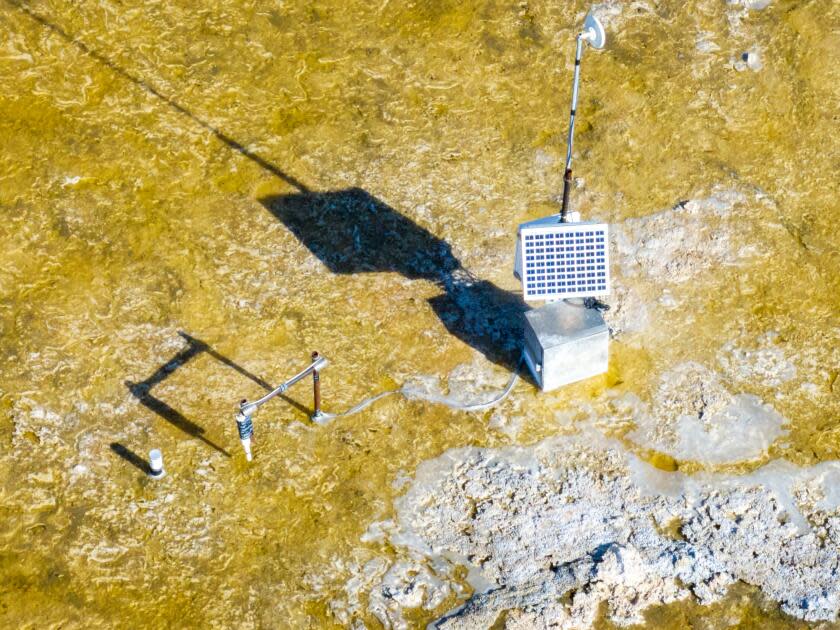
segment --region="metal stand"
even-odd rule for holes
[[[569,127],[567,143],[567,154],[565,166],[563,198],[560,216],[562,222],[566,222],[566,218],[568,210],[569,195],[572,179],[572,172],[571,168],[572,160],[574,128],[579,89],[580,66],[583,46],[583,35],[579,34],[576,39],[576,49],[572,96]]]
[[[313,412],[310,419],[315,422],[322,420],[324,415],[320,408],[321,402],[320,379],[319,371],[314,368],[312,372],[313,376],[313,397],[314,401],[313,406]],[[316,363],[319,357],[319,353],[317,351],[312,353],[312,358],[313,364]]]
[[[253,434],[252,417],[259,407],[278,395],[282,394],[293,385],[312,373],[315,375],[315,400],[316,414],[312,414],[314,420],[316,416],[320,417],[320,390],[318,370],[325,368],[329,361],[315,352],[312,357],[312,364],[261,398],[253,402],[249,402],[244,399],[240,402],[239,410],[236,416],[236,420],[241,442],[246,454],[246,458],[250,461],[252,457],[251,448],[251,438]]]

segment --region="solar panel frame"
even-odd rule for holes
[[[610,291],[609,252],[609,229],[606,223],[553,223],[546,225],[520,226],[517,246],[518,258],[516,266],[522,281],[524,300],[529,301],[550,301],[569,298],[591,297],[607,295]]]

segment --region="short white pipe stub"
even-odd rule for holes
[[[241,440],[241,442],[246,456],[246,460],[250,462],[251,460],[252,462],[251,438],[246,438]]]
[[[159,478],[165,475],[162,452],[158,449],[152,449],[149,453],[149,464],[150,474],[152,477]]]

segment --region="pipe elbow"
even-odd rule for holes
[[[254,414],[258,407],[256,404],[243,402],[240,406],[238,413],[236,414],[236,418],[237,422],[242,422],[249,418]]]

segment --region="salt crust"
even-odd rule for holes
[[[680,203],[673,207],[642,217],[630,219],[611,226],[611,249],[614,275],[613,294],[609,300],[613,308],[604,315],[613,334],[638,332],[647,328],[658,299],[664,309],[679,307],[679,301],[671,289],[709,275],[716,269],[739,266],[763,255],[755,234],[745,222],[737,220],[744,208],[760,200],[760,196],[729,188],[716,188],[709,196]]]
[[[745,394],[731,394],[722,384],[716,373],[695,362],[687,362],[677,366],[663,375],[651,405],[644,405],[636,396],[629,395],[613,404],[618,407],[629,407],[638,427],[626,436],[640,445],[667,453],[677,459],[695,461],[708,465],[718,465],[751,460],[764,456],[773,442],[787,433],[782,427],[787,421],[769,405],[762,402],[758,397]]]
[[[658,470],[591,428],[576,436],[551,438],[535,446],[494,449],[458,448],[420,465],[408,491],[396,501],[396,519],[373,524],[368,535],[392,545],[399,555],[395,563],[381,558],[359,567],[345,588],[347,597],[334,600],[330,606],[340,622],[361,628],[362,600],[369,600],[367,608],[387,628],[408,628],[403,611],[421,606],[429,611],[452,594],[463,594],[463,583],[455,578],[454,564],[470,567],[474,594],[461,606],[435,621],[433,627],[451,629],[488,628],[502,618],[506,628],[589,628],[595,620],[604,601],[610,619],[621,626],[642,622],[646,607],[693,597],[705,604],[721,599],[733,582],[741,580],[757,586],[787,613],[809,621],[836,619],[840,605],[839,563],[840,529],[840,462],[827,462],[805,469],[777,460],[746,476],[707,473],[691,476]]]
[[[743,384],[758,384],[768,387],[776,388],[793,379],[797,373],[796,366],[790,361],[779,343],[779,334],[773,330],[761,335],[756,341],[756,348],[743,348],[738,346],[733,342],[726,343],[718,354],[719,364],[729,379]]]
[[[449,373],[445,388],[437,375],[411,375],[404,384],[403,393],[410,398],[433,401],[452,406],[458,406],[479,404],[487,401],[489,395],[498,393],[510,378],[510,374],[500,370],[494,370],[476,353],[471,363],[461,363]]]
[[[699,272],[723,265],[734,265],[758,253],[752,249],[737,248],[732,244],[752,242],[745,227],[732,220],[735,209],[749,201],[746,194],[734,189],[716,189],[709,197],[681,203],[672,208],[646,216],[627,220],[612,229],[616,254],[615,258],[624,277],[642,276],[652,281],[679,284],[694,278]],[[726,222],[725,229],[721,229],[719,221]]]

